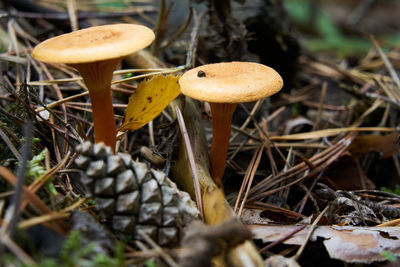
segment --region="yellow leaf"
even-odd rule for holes
[[[181,91],[178,82],[179,76],[170,75],[166,76],[160,74],[155,76],[148,80],[146,80],[139,84],[134,94],[130,97],[127,109],[126,109],[124,122],[119,129],[120,131],[131,130],[136,130],[142,127],[159,115],[167,106],[167,105],[179,95]]]

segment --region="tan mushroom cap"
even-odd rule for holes
[[[273,69],[262,64],[247,62],[228,62],[226,63],[219,63],[204,65],[190,70],[183,74],[179,81],[182,93],[197,100],[219,103],[230,103],[249,102],[270,96],[278,92],[283,87],[283,81],[280,75]]]
[[[32,57],[38,60],[48,63],[60,63],[71,64],[84,63],[123,57],[142,49],[151,44],[155,37],[153,31],[145,26],[133,24],[111,24],[113,25],[96,26],[61,35],[47,40],[41,43],[34,48],[32,52]]]

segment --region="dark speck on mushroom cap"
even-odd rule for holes
[[[32,52],[33,58],[48,63],[62,63],[71,64],[84,63],[110,59],[126,56],[144,48],[150,44],[154,39],[154,33],[148,28],[142,25],[130,24],[115,24],[111,25],[96,26],[65,34],[49,39],[36,46]]]
[[[198,70],[197,76],[200,77],[206,77],[206,75],[204,71],[200,70],[199,72]]]
[[[192,98],[204,101],[220,103],[230,103],[249,102],[270,96],[278,92],[283,87],[283,81],[280,75],[273,69],[267,66],[261,64],[249,62],[225,62],[221,63],[211,64],[201,66],[188,71],[178,80],[181,87],[182,93]],[[206,75],[197,75],[201,70]]]

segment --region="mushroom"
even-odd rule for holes
[[[38,60],[48,63],[65,63],[77,69],[80,73],[89,91],[92,107],[94,125],[95,143],[103,142],[115,151],[116,137],[116,125],[112,103],[111,88],[111,82],[114,70],[124,57],[140,50],[151,44],[155,37],[153,31],[144,26],[132,24],[115,24],[111,25],[96,26],[61,35],[47,40],[41,43],[34,48],[32,52],[32,57]]]
[[[198,100],[210,102],[213,130],[213,137],[210,152],[210,159],[211,175],[218,186],[221,186],[224,173],[231,129],[231,125],[232,117],[238,103],[254,101],[277,93],[283,87],[283,81],[280,75],[273,69],[262,64],[247,62],[229,62],[225,63],[220,63],[204,65],[190,70],[181,76],[179,83],[183,94]]]

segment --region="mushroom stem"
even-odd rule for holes
[[[213,136],[211,148],[210,153],[210,169],[211,175],[217,185],[221,186],[225,168],[230,136],[231,128],[232,117],[237,105],[236,103],[210,103],[211,109],[212,120],[213,130]]]
[[[111,83],[113,72],[118,63],[123,59],[121,58],[95,62],[75,64],[71,64],[71,66],[77,69],[80,73],[89,91],[91,102],[94,125],[95,143],[103,142],[115,152],[116,138],[116,124],[112,102]]]

